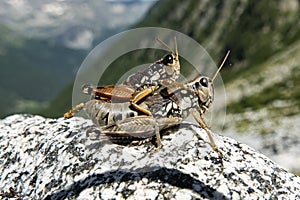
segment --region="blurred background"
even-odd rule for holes
[[[300,0],[277,1],[265,0],[260,1],[248,0],[241,1],[235,0],[224,1],[220,0],[205,1],[201,0],[186,1],[172,0],[109,0],[105,1],[89,0],[47,0],[43,1],[31,0],[7,0],[0,3],[0,119],[15,113],[27,113],[38,114],[48,117],[60,117],[71,107],[73,82],[78,68],[91,49],[110,36],[128,29],[138,27],[165,27],[184,33],[199,42],[208,52],[216,63],[220,63],[226,51],[231,50],[230,57],[221,73],[226,88],[227,106],[227,115],[225,125],[222,134],[233,137],[239,141],[246,143],[270,157],[276,162],[295,174],[300,174],[300,33]],[[157,60],[155,53],[141,53],[137,54],[133,53],[119,59],[111,65],[133,66]],[[104,85],[114,83],[118,78],[115,74],[108,71],[109,78],[102,80]],[[215,124],[211,124],[212,129],[216,126],[222,126],[216,118]],[[187,73],[184,67],[182,73]]]

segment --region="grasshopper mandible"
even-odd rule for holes
[[[202,115],[206,113],[213,101],[214,91],[213,82],[218,74],[229,54],[228,51],[220,67],[212,78],[205,76],[200,76],[191,81],[183,84],[167,80],[161,82],[165,87],[155,94],[144,99],[140,106],[150,111],[153,116],[141,115],[137,111],[130,108],[130,102],[111,103],[103,100],[98,100],[94,99],[84,103],[83,107],[93,121],[99,128],[101,133],[107,136],[112,141],[116,143],[127,143],[131,141],[135,141],[144,140],[156,136],[157,149],[162,147],[160,136],[160,131],[175,125],[179,124],[191,113],[195,119],[206,132],[209,138],[212,148],[219,153],[218,149],[202,116]]]
[[[161,84],[161,81],[166,80],[175,81],[179,78],[180,72],[180,66],[176,39],[174,36],[175,52],[173,52],[171,48],[161,40],[157,38],[158,41],[169,49],[170,53],[164,56],[164,57],[145,68],[128,77],[123,84],[118,85],[98,86],[83,85],[83,93],[90,95],[94,99],[103,100],[109,102],[130,102],[130,106],[131,106],[136,110],[147,115],[151,115],[151,112],[144,108],[138,105],[140,101],[160,88]],[[73,117],[75,113],[79,111],[84,107],[82,103],[76,106],[66,113],[64,115],[65,118],[69,118]]]

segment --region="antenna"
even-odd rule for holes
[[[228,56],[229,56],[230,51],[229,49],[223,60],[219,68],[215,74],[212,79],[213,82],[222,68]]]
[[[155,39],[162,44],[164,46],[171,52],[173,53],[173,51],[168,45],[158,38]]]
[[[175,51],[177,58],[178,56],[178,50],[176,37],[175,35],[174,37]]]

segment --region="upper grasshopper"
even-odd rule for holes
[[[162,80],[175,81],[179,78],[180,72],[180,66],[177,45],[176,38],[174,38],[175,48],[175,52],[172,51],[171,48],[162,41],[158,39],[157,40],[167,47],[171,52],[162,58],[145,68],[128,77],[123,84],[117,85],[100,86],[96,86],[84,85],[83,90],[84,93],[92,96],[92,98],[109,102],[113,101],[114,102],[130,102],[131,106],[138,111],[151,116],[151,112],[138,105],[141,100],[151,94],[155,91],[160,87]],[[69,118],[73,116],[77,111],[81,109],[82,104],[79,104],[72,109],[68,112],[64,114],[64,118]]]

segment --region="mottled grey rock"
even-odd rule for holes
[[[4,198],[38,199],[159,199],[188,199],[300,199],[300,178],[284,170],[268,158],[247,146],[227,137],[214,134],[216,143],[224,155],[222,160],[218,154],[211,149],[205,132],[198,126],[186,123],[176,129],[168,130],[169,135],[164,135],[162,139],[164,147],[159,151],[154,153],[152,144],[148,143],[137,146],[120,146],[103,139],[97,140],[86,136],[87,130],[91,125],[91,121],[82,118],[62,119],[46,119],[40,116],[24,115],[13,115],[0,121],[0,197]]]

